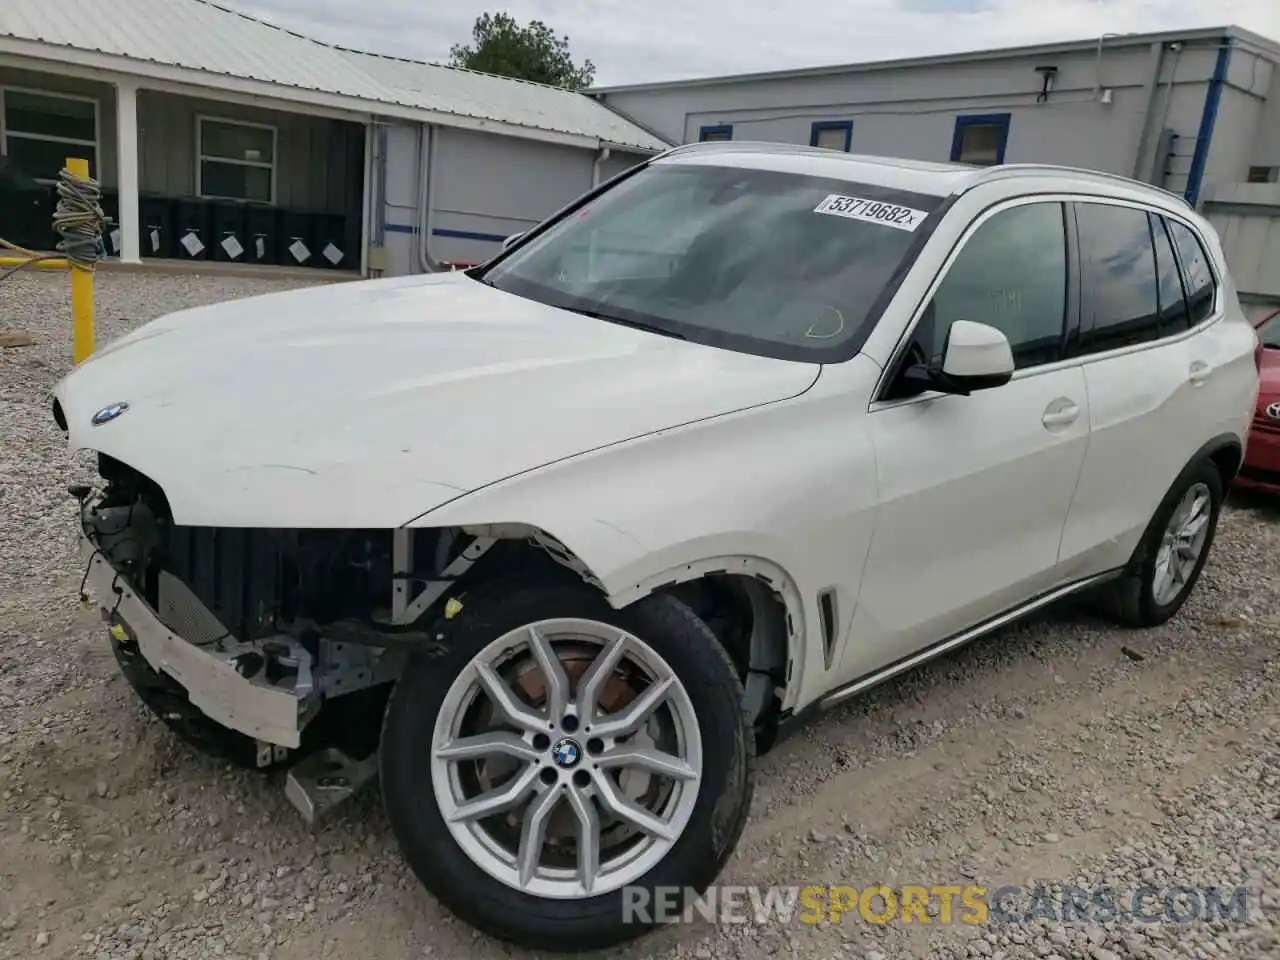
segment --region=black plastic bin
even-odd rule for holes
[[[52,224],[52,219],[55,202],[53,188],[37,181],[8,157],[0,156],[0,236],[9,242],[26,248],[42,252],[52,249],[56,240]]]
[[[174,205],[171,199],[164,197],[144,194],[140,198],[141,255],[145,258],[164,258],[172,256],[173,237],[175,232],[174,223]]]
[[[351,245],[346,216],[341,214],[320,214],[316,219],[319,226],[316,236],[318,255],[315,261],[316,266],[331,269],[348,270],[358,268],[358,250]]]
[[[52,223],[56,202],[53,189],[40,186],[35,189],[0,190],[0,236],[11,243],[38,252],[53,251],[58,239]]]
[[[247,249],[244,259],[248,262],[267,265],[279,264],[278,239],[280,235],[279,223],[280,219],[279,213],[274,207],[252,203],[245,206],[246,245]]]
[[[250,238],[248,234],[246,210],[244,203],[229,201],[210,204],[212,221],[213,251],[212,255],[215,260],[225,262],[250,262],[249,253]]]
[[[278,264],[286,266],[312,266],[316,264],[319,254],[316,241],[317,224],[315,215],[306,212],[293,210],[281,210],[280,215],[277,250]]]
[[[174,201],[174,229],[171,236],[170,256],[178,259],[197,260],[209,259],[214,241],[213,233],[213,207],[205,200],[184,197]]]

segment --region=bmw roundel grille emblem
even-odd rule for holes
[[[98,411],[92,416],[91,421],[92,425],[96,426],[105,424],[116,419],[129,409],[129,404],[126,402],[117,402],[103,408]]]
[[[555,743],[552,753],[555,764],[562,768],[571,768],[579,762],[581,755],[581,748],[577,742],[568,738],[563,738]]]

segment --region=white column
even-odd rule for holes
[[[116,116],[117,172],[119,203],[119,228],[121,232],[120,261],[132,263],[141,262],[139,188],[139,135],[137,115],[137,82],[130,80],[121,80],[116,82]]]

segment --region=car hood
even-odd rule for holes
[[[543,465],[628,439],[800,394],[813,385],[820,367],[711,348],[579,315],[500,292],[459,273],[328,285],[188,310],[160,318],[102,349],[60,382],[54,391],[73,447],[102,452],[146,474],[165,491],[175,522],[183,525],[390,528],[476,488]],[[94,426],[95,413],[117,403],[129,406],[114,419]],[[637,479],[637,495],[653,495]]]

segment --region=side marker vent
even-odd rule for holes
[[[825,664],[828,669],[831,667],[836,643],[836,638],[839,621],[838,617],[836,593],[834,587],[828,587],[819,593],[818,598],[823,638]]]

